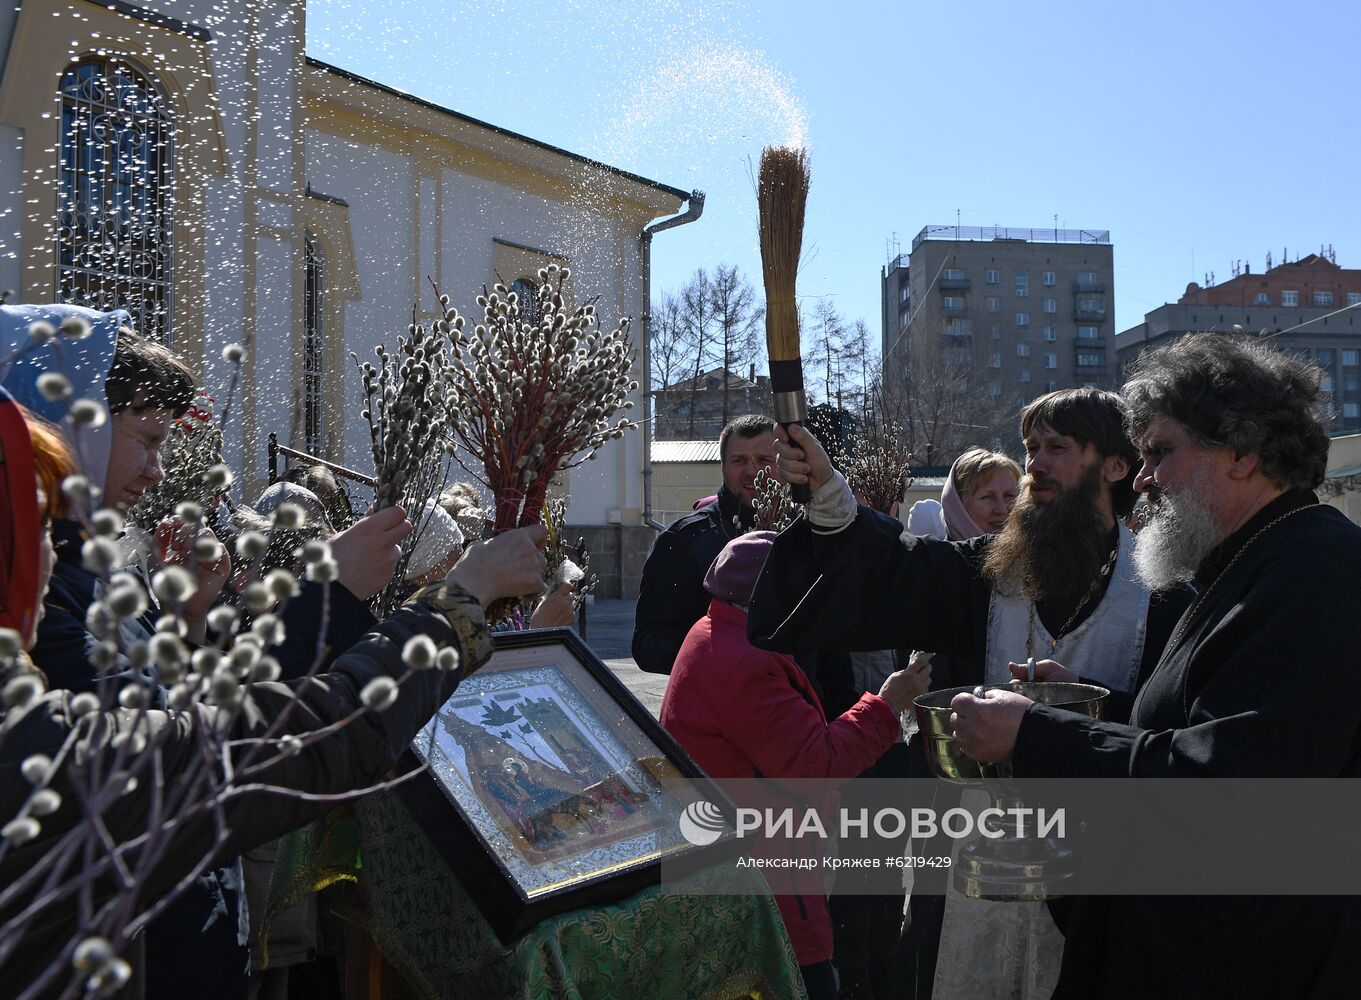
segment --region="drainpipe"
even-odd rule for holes
[[[693,222],[701,216],[705,199],[704,191],[694,190],[688,200],[686,210],[680,214],[663,219],[644,228],[640,237],[640,252],[642,276],[641,350],[642,372],[641,388],[643,453],[644,523],[661,532],[666,527],[653,517],[651,488],[652,480],[651,446],[653,433],[650,369],[651,286],[651,250],[652,238],[655,233]]]

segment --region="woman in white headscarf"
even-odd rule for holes
[[[405,579],[418,587],[442,581],[457,562],[463,552],[465,538],[454,518],[434,499],[426,501],[422,516],[416,520],[417,537],[406,564]]]
[[[427,500],[422,517],[416,522],[418,535],[406,565],[405,578],[409,583],[422,586],[443,580],[458,561],[464,551],[465,537],[457,521],[437,500]],[[538,602],[527,624],[528,628],[540,628],[570,626],[574,620],[573,588],[569,583],[563,581]]]
[[[1022,471],[1018,464],[1006,455],[975,447],[967,450],[954,462],[943,488],[940,501],[926,500],[915,502],[909,514],[907,528],[913,534],[952,540],[964,540],[1001,530],[1015,501]]]

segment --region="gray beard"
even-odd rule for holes
[[[1154,509],[1151,520],[1135,537],[1133,559],[1136,571],[1143,584],[1156,591],[1191,582],[1206,556],[1224,540],[1224,536],[1200,490],[1194,486],[1174,493],[1164,492]]]

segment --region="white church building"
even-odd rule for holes
[[[229,460],[252,490],[265,481],[267,437],[361,471],[372,469],[357,377],[349,354],[370,357],[377,342],[392,345],[413,314],[431,315],[434,280],[472,322],[480,318],[473,301],[484,285],[531,281],[548,262],[571,264],[574,297],[595,300],[603,322],[633,317],[633,339],[642,357],[651,231],[697,217],[703,197],[637,176],[424,101],[305,56],[305,4],[283,0],[19,0],[0,8],[0,286],[12,291],[10,302],[66,301],[130,310],[142,332],[165,341],[191,361],[213,394],[225,391],[222,347],[241,342],[247,355],[228,437]],[[632,432],[570,475],[569,523],[586,527],[604,594],[631,595],[653,531],[645,525],[645,435]]]

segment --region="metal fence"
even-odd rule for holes
[[[942,226],[926,226],[912,241],[913,251],[925,240],[1012,240],[1034,242],[1109,244],[1111,240],[1109,231],[991,227],[968,227],[954,225]]]

